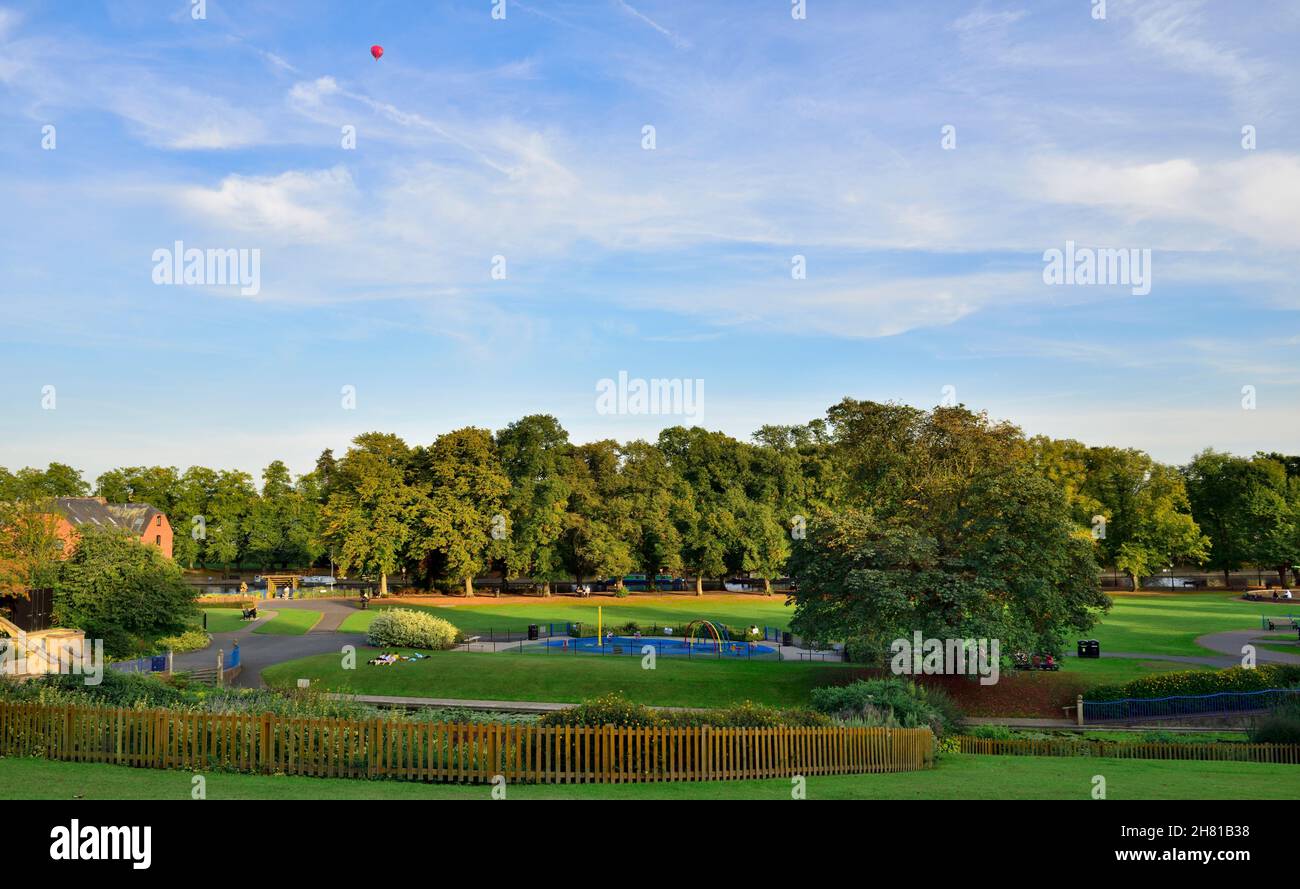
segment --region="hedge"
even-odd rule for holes
[[[1182,671],[1153,674],[1119,685],[1098,685],[1083,694],[1086,700],[1097,702],[1129,698],[1146,699],[1240,691],[1256,691],[1274,688],[1285,688],[1300,685],[1300,665],[1282,664],[1266,664],[1253,669],[1239,667],[1218,671]]]

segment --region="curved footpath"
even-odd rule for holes
[[[1200,636],[1194,641],[1200,646],[1229,655],[1230,666],[1240,666],[1242,647],[1248,644],[1256,645],[1257,663],[1300,664],[1300,647],[1297,654],[1282,652],[1270,651],[1260,647],[1261,644],[1285,643],[1293,640],[1293,631],[1274,631],[1275,635],[1271,635],[1265,630],[1242,630],[1220,632]]]
[[[262,672],[265,668],[287,661],[318,654],[340,653],[343,645],[363,646],[366,635],[358,633],[339,633],[338,628],[346,617],[358,610],[339,601],[303,599],[299,600],[258,600],[259,619],[234,632],[212,634],[212,642],[202,650],[174,655],[175,671],[207,669],[215,666],[218,651],[230,652],[237,640],[240,648],[241,672],[232,685],[238,687],[263,687]],[[253,631],[284,610],[322,611],[323,618],[304,635],[261,634]]]

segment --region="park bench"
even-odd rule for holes
[[[473,643],[481,641],[481,635],[472,635],[464,638],[463,643],[467,646]]]
[[[258,616],[257,613],[257,607],[255,606],[250,608],[242,609],[242,620],[256,620]]]

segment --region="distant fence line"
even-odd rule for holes
[[[989,739],[961,736],[957,739],[959,752],[970,754],[1075,757],[1082,756],[1134,759],[1163,760],[1232,761],[1280,764],[1300,764],[1300,745],[1227,743],[1158,743],[1115,741],[1084,741],[1073,739]]]
[[[1218,714],[1245,713],[1272,709],[1283,703],[1300,700],[1300,688],[1286,689],[1271,689],[1243,692],[1224,692],[1202,695],[1176,696],[1149,699],[1133,698],[1099,702],[1083,700],[1084,722],[1171,718]]]
[[[928,729],[822,727],[814,728],[618,728],[549,727],[533,725],[455,724],[283,717],[271,714],[222,714],[0,703],[0,755],[43,755],[48,759],[202,771],[214,769],[327,777],[393,778],[437,782],[488,782],[499,776],[511,781],[546,783],[604,783],[748,779],[921,770],[933,766],[935,738]]]

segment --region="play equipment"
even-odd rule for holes
[[[730,641],[726,627],[722,624],[721,629],[711,621],[704,619],[697,619],[691,621],[684,630],[683,642],[689,645],[694,644],[697,635],[706,630],[711,637],[716,651],[725,643]]]

